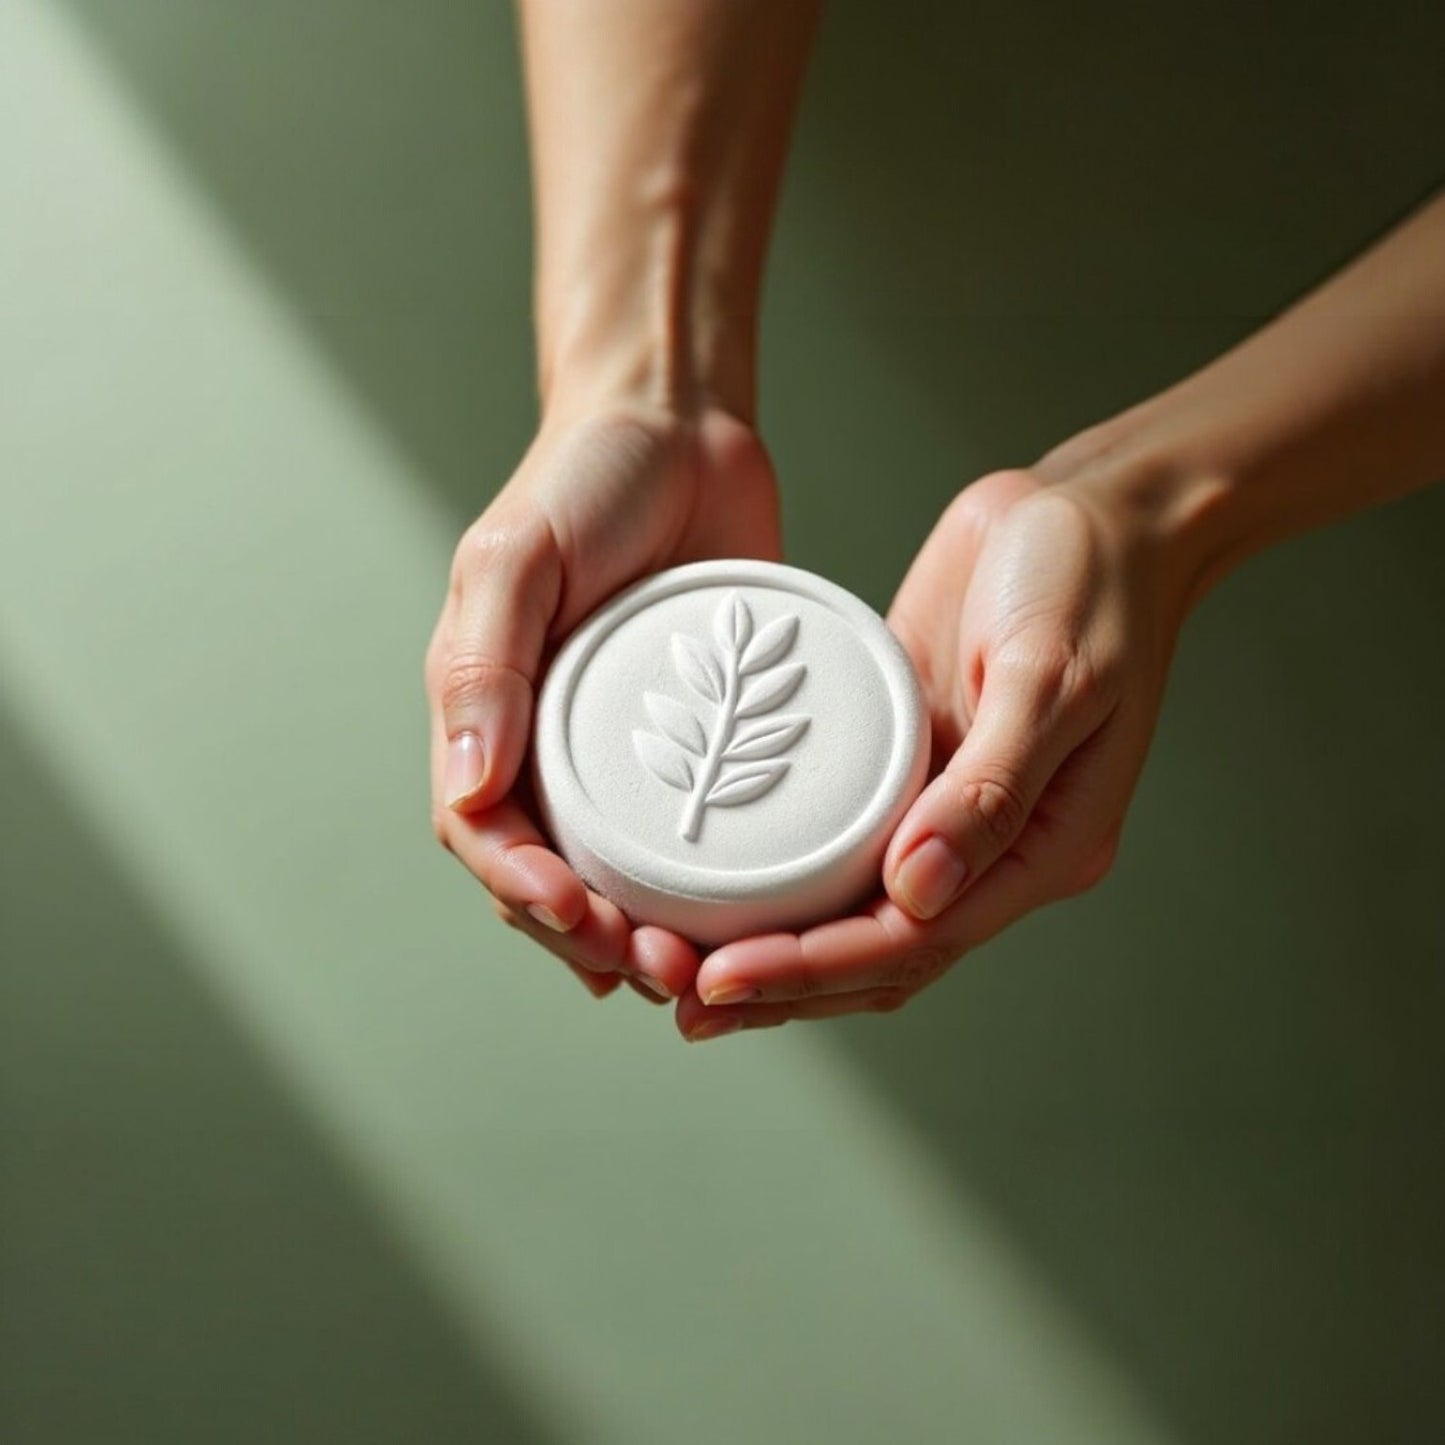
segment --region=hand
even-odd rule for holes
[[[677,1011],[678,1027],[689,1038],[860,1011],[892,1011],[940,975],[958,958],[1031,910],[1096,885],[1112,865],[1126,809],[1148,749],[1192,578],[1126,509],[1110,505],[1108,488],[1045,484],[1041,469],[993,474],[966,488],[945,511],[906,577],[887,619],[916,665],[931,717],[935,774],[890,840],[882,867],[886,892],[855,915],[806,930],[742,939],[711,952]]]
[[[633,927],[616,906],[592,892],[548,846],[536,822],[523,767],[529,744],[535,687],[547,653],[605,599],[635,579],[672,565],[710,557],[746,556],[777,560],[781,550],[778,495],[770,463],[754,431],[730,415],[712,411],[688,420],[634,405],[578,420],[545,423],[517,471],[457,546],[448,595],[427,652],[426,687],[431,711],[433,824],[437,837],[493,893],[499,915],[566,961],[595,995],[606,995],[626,977],[646,998],[674,998],[690,989],[699,963],[694,946],[666,929]]]

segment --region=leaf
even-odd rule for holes
[[[805,665],[794,663],[775,670],[771,674],[748,685],[744,690],[735,715],[740,719],[757,716],[781,705],[794,693],[802,680],[805,670]]]
[[[737,591],[732,591],[723,599],[714,618],[714,634],[727,655],[737,656],[748,643],[752,635],[753,625],[751,613],[746,603]]]
[[[648,692],[644,694],[645,706],[652,719],[665,735],[690,753],[700,757],[706,752],[706,737],[700,720],[674,699],[662,694]]]
[[[719,778],[707,794],[706,803],[716,806],[732,806],[757,799],[772,789],[790,766],[787,761],[776,761],[745,769]]]
[[[698,641],[681,634],[673,634],[672,646],[675,663],[682,678],[694,691],[707,700],[716,703],[721,701],[723,694],[723,676],[716,662]]]
[[[803,715],[792,715],[766,720],[741,729],[723,755],[728,760],[750,761],[774,757],[787,750],[809,724],[809,718]]]
[[[634,730],[632,735],[635,749],[643,762],[655,776],[668,785],[683,791],[689,791],[693,784],[693,768],[686,754],[673,742],[641,730]]]
[[[762,627],[746,647],[741,659],[739,671],[742,676],[752,675],[769,667],[784,656],[791,648],[796,637],[799,625],[798,616],[789,614],[778,618]]]
[[[774,712],[796,692],[806,673],[805,664],[781,662],[799,635],[798,615],[783,615],[756,631],[752,611],[740,588],[726,591],[713,614],[709,636],[695,637],[675,632],[669,641],[676,669],[689,691],[717,707],[711,718],[688,699],[644,691],[644,707],[659,732],[633,731],[636,755],[662,783],[689,794],[678,823],[680,837],[695,843],[709,805],[732,807],[769,794],[791,765],[779,756],[793,746],[811,724],[802,713],[747,722]]]

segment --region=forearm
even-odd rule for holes
[[[1191,601],[1248,555],[1278,540],[1445,478],[1445,197],[1438,197],[1297,305],[1216,361],[1158,396],[1065,444],[1040,464],[1046,480],[1064,480],[1083,490],[1104,489],[1136,517],[1169,536],[1188,571]]]
[[[520,0],[531,135],[536,232],[534,293],[540,392],[546,412],[567,414],[622,397],[685,412],[716,405],[750,421],[754,408],[756,334],[763,264],[792,119],[815,23],[816,0]]]

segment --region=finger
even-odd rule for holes
[[[879,900],[868,913],[830,922],[796,935],[782,933],[741,940],[714,951],[704,962],[695,986],[696,1008],[709,1016],[729,1017],[740,1010],[757,1019],[812,1016],[877,1009],[878,1003],[898,994],[906,998],[936,980],[960,957],[1037,907],[1084,890],[1101,880],[1113,860],[1113,837],[1081,847],[1051,825],[1031,825],[1018,851],[1005,855],[940,918],[927,923],[918,922],[889,899]]]
[[[1107,873],[1115,853],[1115,836],[1084,850],[1053,840],[1004,857],[938,921],[921,925],[887,899],[878,903],[874,914],[835,921],[800,935],[781,934],[740,941],[709,956],[703,970],[718,968],[722,985],[700,973],[697,989],[679,1001],[677,1027],[691,1041],[707,1040],[744,1029],[774,1027],[793,1020],[822,1019],[863,1012],[893,1012],[943,973],[951,963],[1035,909],[1093,886]],[[707,1005],[707,991],[729,1001]],[[881,926],[880,914],[892,919],[889,927]]]
[[[755,1003],[723,1008],[708,1008],[693,993],[680,1000],[675,1019],[679,1031],[690,1042],[704,1041],[744,1030],[772,1028],[793,1021],[821,1020],[862,1012],[886,1013],[895,1011],[913,996],[912,990],[898,988],[884,988],[844,994],[828,995],[793,1002]]]
[[[602,974],[622,973],[627,955],[631,926],[621,910],[595,893],[587,892],[585,914],[575,927],[564,933],[556,932],[529,913],[498,904],[499,916],[565,962]]]
[[[1110,871],[1117,851],[1124,816],[1142,761],[1148,729],[1130,728],[1119,718],[1094,736],[1066,762],[1016,848],[1002,858],[935,924],[964,951],[982,945],[1034,909],[1084,892],[1100,883]]]
[[[695,990],[701,1004],[710,1007],[814,999],[871,990],[916,990],[941,975],[954,959],[938,930],[911,917],[889,899],[880,898],[863,914],[824,923],[799,934],[778,933],[745,939],[721,947],[707,957],[698,973]]]
[[[494,506],[463,538],[454,563],[452,594],[428,658],[428,687],[444,751],[439,767],[441,805],[467,813],[491,806],[511,788],[526,752],[533,705],[533,688],[548,629],[557,610],[562,588],[562,566],[555,538],[543,513],[529,504],[514,503],[500,510]]]
[[[609,970],[598,977],[614,976],[617,984],[625,982],[651,1003],[666,1003],[689,989],[699,961],[692,945],[675,934],[648,925],[634,930],[619,909],[598,895],[588,894],[588,915],[577,929],[561,936],[512,911],[512,922],[560,958],[589,970]]]
[[[1061,767],[1018,842],[939,918],[921,923],[888,898],[879,898],[861,915],[821,924],[800,934],[779,933],[740,940],[716,950],[705,959],[695,983],[696,1007],[709,1012],[900,991],[908,995],[928,985],[961,956],[1036,907],[1077,893],[1101,881],[1112,862],[1124,809],[1137,774],[1141,743],[1121,721],[1100,730]]]
[[[657,1000],[668,1001],[690,991],[698,972],[700,961],[696,948],[677,934],[653,925],[643,925],[632,930],[629,942],[624,969]]]
[[[450,814],[444,820],[447,844],[464,865],[505,905],[528,914],[533,920],[558,934],[568,933],[580,924],[588,912],[588,893],[585,885],[559,856],[549,849],[536,825],[516,801],[509,799],[481,813],[465,816]]]
[[[1004,855],[940,917],[924,927],[948,954],[957,957],[985,943],[1030,912],[1093,888],[1108,875],[1116,854],[1124,815],[1142,764],[1152,715],[1146,708],[1130,717],[1121,711],[1063,763],[1015,846]]]
[[[614,993],[623,981],[623,976],[616,973],[607,974],[594,972],[565,959],[566,967],[574,974],[593,997],[599,999],[605,998]]]
[[[1036,648],[1017,646],[987,664],[973,723],[943,772],[928,785],[897,828],[884,857],[884,883],[891,898],[914,918],[925,920],[939,916],[967,886],[979,879],[1019,838],[1045,788],[1067,757],[1101,725],[1106,715],[1091,692],[1077,684],[1074,663],[1056,658],[1046,643]]]
[[[564,956],[561,961],[578,979],[593,997],[599,999],[610,996],[624,981],[624,976],[616,972],[607,973],[590,970]],[[500,902],[495,906],[499,918],[509,926],[541,941],[544,936],[537,933],[534,926],[530,927],[523,921],[524,915]]]
[[[643,985],[655,999],[669,1000],[690,989],[700,962],[695,946],[677,934],[650,924],[634,929],[617,906],[589,891],[562,859],[548,849],[535,824],[517,803],[510,799],[479,815],[453,818],[447,829],[452,850],[495,896],[501,909],[527,919],[516,924],[563,958],[578,959],[588,968],[620,969]]]

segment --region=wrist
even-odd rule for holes
[[[689,417],[708,409],[727,411],[750,426],[755,414],[755,352],[763,267],[789,131],[815,20],[816,5],[673,4],[670,0],[640,0],[630,5],[522,6],[534,175],[537,357],[544,412],[636,402]]]
[[[755,361],[751,332],[713,316],[699,315],[673,323],[646,316],[641,302],[604,320],[600,315],[573,314],[558,323],[555,342],[538,339],[539,393],[543,420],[552,422],[619,408],[636,409],[681,420],[694,420],[711,411],[723,411],[751,427],[755,424]]]
[[[758,273],[725,257],[708,262],[718,221],[704,225],[686,184],[640,187],[641,195],[615,198],[612,210],[591,226],[580,227],[566,254],[539,257],[536,309],[538,384],[544,415],[569,415],[615,405],[635,405],[682,417],[695,417],[708,410],[724,410],[751,426],[755,415]]]
[[[1161,564],[1181,620],[1249,552],[1243,536],[1237,535],[1236,502],[1240,481],[1232,460],[1210,454],[1177,415],[1171,415],[1167,397],[1151,401],[1075,435],[1041,459],[1035,470],[1047,485],[1064,487],[1088,506],[1105,513],[1128,545],[1147,552]]]

